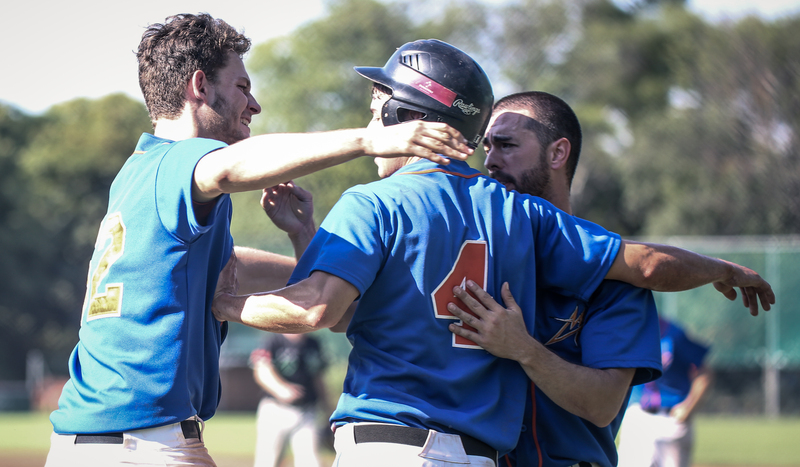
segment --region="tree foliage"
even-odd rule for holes
[[[0,123],[0,164],[4,165],[0,215],[4,227],[0,236],[4,251],[0,285],[0,322],[3,330],[0,351],[3,355],[25,355],[28,349],[39,348],[54,359],[54,366],[60,369],[65,365],[64,355],[75,344],[80,318],[80,306],[85,292],[87,267],[99,223],[105,212],[109,187],[116,173],[131,153],[140,134],[151,129],[144,105],[121,95],[112,95],[95,101],[81,99],[56,106],[40,117],[25,117],[4,107]],[[24,359],[2,359],[0,374],[24,375]]]
[[[481,5],[466,3],[439,4],[438,15],[409,3],[384,3],[373,0],[345,0],[330,2],[330,15],[302,27],[289,36],[258,45],[247,59],[248,70],[255,85],[254,93],[264,110],[254,118],[254,132],[259,133],[316,131],[365,127],[371,117],[369,110],[371,83],[353,71],[353,66],[383,66],[399,45],[413,40],[433,37],[448,41],[450,36],[469,37],[469,22],[457,19],[474,13]],[[354,185],[377,180],[376,167],[371,159],[362,158],[295,181],[314,194],[315,218],[319,223],[344,191]],[[235,194],[233,230],[237,243],[292,255],[291,245],[285,235],[273,226],[260,211],[258,193]],[[276,153],[268,157],[282,157]]]

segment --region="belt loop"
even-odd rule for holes
[[[192,419],[200,425],[199,435],[199,439],[202,444],[204,442],[203,438],[203,434],[205,425],[204,421],[197,415],[196,414],[190,419]]]

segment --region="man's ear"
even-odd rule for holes
[[[548,156],[548,164],[552,170],[557,170],[563,168],[566,164],[571,151],[571,144],[567,138],[560,138],[549,145],[547,154]]]
[[[187,85],[187,100],[197,104],[209,103],[212,99],[213,89],[207,77],[203,71],[197,70],[192,75]]]

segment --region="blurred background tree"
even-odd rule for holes
[[[98,227],[107,207],[108,190],[115,175],[130,154],[141,132],[152,130],[144,105],[124,95],[111,95],[95,101],[81,99],[55,106],[40,117],[26,117],[6,107],[0,108],[0,159],[2,186],[0,193],[0,217],[4,228],[0,230],[0,241],[3,249],[0,286],[0,330],[0,354],[24,357],[29,349],[41,349],[51,368],[66,369],[66,357],[77,341],[81,307],[86,287],[86,274]],[[24,376],[25,358],[2,358],[0,362],[0,379],[18,379]]]

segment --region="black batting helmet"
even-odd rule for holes
[[[398,114],[399,109],[415,110],[425,114],[423,120],[445,122],[461,132],[467,140],[470,147],[475,148],[481,142],[490,118],[493,102],[493,94],[490,81],[480,66],[467,54],[450,44],[434,39],[427,39],[407,43],[396,50],[384,67],[354,67],[355,71],[366,78],[390,88],[393,96],[382,107],[382,122],[388,126],[404,121]]]

